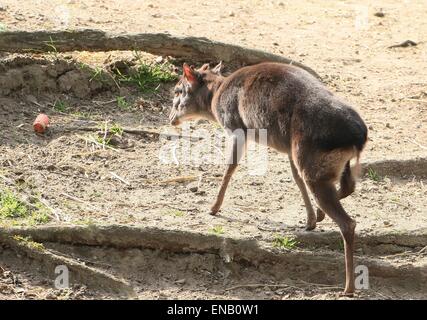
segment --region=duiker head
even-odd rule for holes
[[[183,74],[174,89],[174,96],[172,108],[169,117],[171,125],[178,125],[183,122],[200,118],[207,119],[213,119],[210,109],[213,92],[215,86],[214,85],[221,77],[221,73],[222,63],[218,64],[215,68],[211,69],[209,68],[209,64],[206,64],[197,70],[185,63],[183,64]]]

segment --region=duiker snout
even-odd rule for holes
[[[180,114],[179,116],[180,110],[183,108],[180,108],[180,104],[181,102],[179,96],[175,96],[175,97],[173,100],[172,107],[170,112],[169,117],[170,124],[174,126],[179,125],[180,121],[179,122]]]
[[[172,108],[169,117],[170,125],[175,126],[179,125],[180,123],[179,117],[178,116],[178,112],[176,108]]]

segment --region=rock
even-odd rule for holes
[[[189,190],[192,192],[197,192],[198,191],[198,187],[196,186],[192,186],[194,187],[190,187]]]

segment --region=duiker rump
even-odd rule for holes
[[[354,169],[359,169],[359,158],[367,140],[367,127],[359,115],[355,110],[332,94],[327,88],[308,72],[294,66],[276,63],[265,63],[244,67],[225,77],[221,73],[222,63],[211,69],[207,63],[197,70],[184,63],[183,68],[183,75],[175,87],[175,93],[170,119],[172,125],[177,125],[184,121],[202,118],[217,122],[230,134],[231,150],[219,193],[211,209],[211,214],[215,214],[220,210],[229,181],[244,151],[247,135],[238,134],[233,132],[246,132],[250,129],[267,129],[267,145],[288,155],[293,176],[302,194],[307,213],[307,230],[315,229],[316,223],[324,219],[325,213],[338,224],[345,244],[346,281],[344,294],[352,295],[355,289],[353,260],[355,228],[356,223],[346,212],[339,201],[354,192],[355,186]],[[319,208],[315,215],[306,187],[313,193]],[[349,161],[356,158],[356,165],[351,169]],[[337,181],[341,184],[339,190],[334,186]]]

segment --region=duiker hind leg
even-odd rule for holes
[[[296,183],[302,195],[306,209],[307,214],[306,229],[307,230],[311,230],[315,229],[316,225],[316,215],[311,204],[311,203],[306,187],[305,183],[299,174],[297,168],[296,168],[291,156],[289,156],[290,163],[293,176]]]
[[[346,281],[344,293],[346,295],[352,295],[355,289],[354,282],[354,267],[353,263],[354,245],[354,239],[356,223],[346,212],[341,205],[338,198],[338,194],[335,188],[333,181],[315,181],[310,183],[310,187],[315,197],[318,204],[322,210],[338,224],[344,241],[344,245],[346,277]]]
[[[343,173],[340,180],[340,188],[338,191],[338,198],[341,199],[345,198],[350,195],[354,192],[356,183],[350,167],[350,162],[347,162]],[[317,210],[317,221],[319,222],[323,220],[325,216],[325,214],[319,207]]]
[[[210,214],[215,215],[220,209],[230,180],[233,174],[236,169],[241,158],[246,145],[246,133],[242,129],[241,132],[234,132],[230,137],[230,149],[227,160],[227,166],[223,177],[221,186],[215,202],[211,208]],[[239,129],[235,131],[240,131]]]

